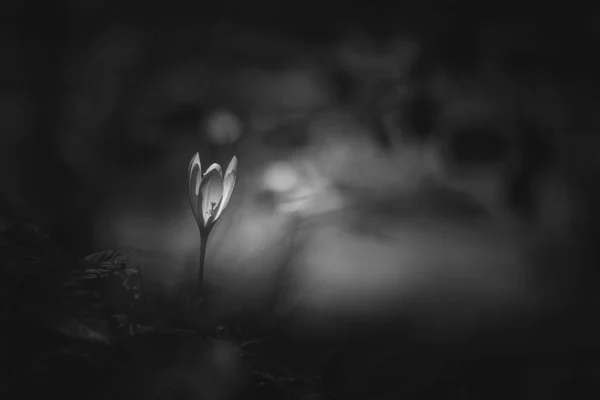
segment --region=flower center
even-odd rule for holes
[[[218,204],[215,202],[211,202],[210,205],[210,207],[206,212],[207,217],[209,217],[213,215],[216,210],[216,206]]]

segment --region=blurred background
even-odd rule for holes
[[[346,323],[406,320],[419,331],[443,340],[487,322],[507,321],[519,316],[545,316],[593,306],[597,278],[595,240],[598,227],[596,167],[598,163],[597,106],[598,63],[593,47],[598,35],[598,15],[585,10],[565,12],[565,8],[461,4],[433,7],[427,5],[325,2],[150,2],[88,0],[35,3],[26,1],[4,6],[2,36],[4,56],[0,117],[0,220],[4,227],[21,220],[39,224],[62,247],[80,256],[105,248],[136,249],[151,295],[167,297],[195,277],[200,237],[187,200],[187,165],[197,150],[206,169],[213,161],[226,165],[234,154],[239,158],[238,180],[232,200],[209,239],[206,279],[229,290],[223,313],[244,308],[268,309],[301,332],[328,331]]]

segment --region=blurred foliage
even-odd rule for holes
[[[69,399],[83,395],[87,398],[126,397],[157,393],[161,396],[172,396],[171,390],[186,394],[184,398],[195,398],[200,392],[212,397],[224,392],[228,398],[250,399],[262,394],[266,385],[271,385],[289,399],[321,398],[314,384],[304,383],[298,389],[294,383],[301,381],[289,375],[272,375],[268,366],[252,349],[261,344],[262,340],[244,340],[237,330],[233,332],[222,325],[202,331],[188,328],[144,325],[136,322],[136,315],[115,314],[115,305],[111,304],[109,278],[117,276],[120,289],[125,289],[131,301],[142,298],[143,287],[138,266],[131,268],[132,254],[110,250],[102,251],[81,259],[71,257],[56,248],[47,235],[34,225],[20,224],[3,231],[0,237],[0,264],[2,303],[0,318],[2,324],[1,367],[10,370],[7,381],[0,382],[0,393],[30,395],[29,385]],[[175,387],[168,389],[160,385],[171,385],[163,379],[148,385],[143,376],[165,368],[182,368]],[[217,378],[187,381],[185,376],[207,362],[215,365],[200,374],[213,375]],[[236,373],[239,360],[244,359],[244,368]],[[221,379],[234,379],[228,385]],[[144,304],[143,311],[152,313]]]
[[[132,298],[139,298],[141,287],[139,281],[133,285],[131,276],[140,270],[127,267],[128,255],[110,251],[94,254],[82,260],[66,255],[51,244],[50,239],[35,226],[26,224],[19,224],[6,230],[2,235],[2,292],[4,296],[2,318],[6,320],[38,323],[49,328],[57,330],[78,339],[95,340],[109,343],[108,320],[113,311],[111,306],[104,297],[107,289],[107,280],[112,274],[121,277],[125,288],[131,293]]]
[[[383,145],[390,145],[389,125],[407,113],[418,130],[445,130],[447,123],[438,123],[430,102],[405,102],[415,87],[426,86],[437,93],[435,73],[441,67],[460,82],[442,95],[451,97],[460,92],[463,76],[485,74],[490,65],[505,72],[509,79],[493,76],[494,92],[517,92],[513,80],[532,85],[518,94],[532,111],[559,122],[563,114],[578,114],[574,121],[553,127],[557,130],[581,130],[585,120],[594,119],[596,93],[590,89],[589,80],[596,77],[596,63],[587,48],[595,17],[561,10],[560,22],[577,21],[570,30],[557,29],[553,19],[544,16],[558,11],[548,6],[541,15],[535,7],[522,6],[517,16],[502,10],[492,13],[471,4],[432,8],[413,3],[386,6],[363,3],[360,7],[343,4],[322,7],[306,4],[284,5],[271,1],[243,4],[236,2],[203,3],[179,1],[139,7],[136,2],[95,1],[47,3],[43,9],[44,18],[32,17],[25,6],[15,6],[14,33],[4,38],[9,62],[1,70],[13,87],[2,97],[0,121],[7,131],[3,136],[0,208],[0,217],[34,221],[52,233],[62,246],[73,245],[76,252],[88,250],[98,214],[126,182],[138,174],[150,174],[159,169],[184,141],[191,142],[199,121],[207,118],[215,108],[226,108],[241,117],[245,132],[252,130],[253,118],[276,124],[285,112],[304,114],[308,120],[328,107],[350,106]],[[291,109],[254,110],[280,89],[269,106],[294,105]],[[305,126],[283,125],[280,131],[305,130]],[[257,69],[265,73],[242,77],[245,72]],[[195,138],[207,150],[210,146],[199,135]],[[245,79],[254,83],[249,88],[238,82]],[[38,193],[53,191],[53,196],[42,198]],[[406,131],[405,126],[394,126],[394,130]]]

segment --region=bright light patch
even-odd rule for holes
[[[242,124],[238,117],[231,112],[224,110],[220,110],[213,113],[208,120],[206,128],[207,129],[206,134],[211,143],[218,145],[223,145],[232,144],[240,138],[242,134]]]
[[[298,172],[290,165],[286,163],[276,163],[269,167],[265,172],[263,179],[263,184],[266,190],[270,190],[279,193],[290,191],[299,184],[299,179]]]
[[[277,194],[276,205],[276,210],[284,214],[313,215],[319,215],[339,208],[343,203],[343,199],[330,185],[314,165],[305,162],[295,166],[285,163],[276,163],[266,170],[263,176],[263,186],[265,190],[269,190]]]

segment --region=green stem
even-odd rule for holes
[[[201,232],[201,236],[200,257],[199,263],[198,280],[198,293],[202,292],[204,265],[206,253],[207,244],[209,233],[209,231]]]

